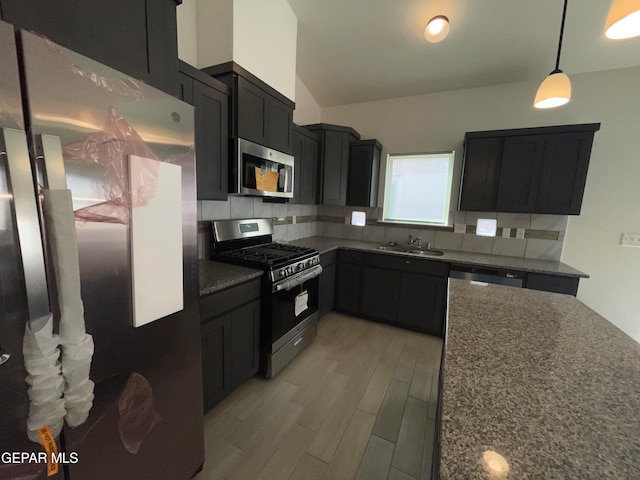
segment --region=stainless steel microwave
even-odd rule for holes
[[[237,138],[237,147],[236,164],[231,178],[233,187],[232,193],[238,193],[248,195],[287,198],[293,198],[294,166],[294,156],[242,139]]]

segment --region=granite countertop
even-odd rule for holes
[[[199,275],[200,297],[205,296],[230,287],[236,285],[240,284],[261,276],[264,271],[225,263],[208,260],[199,260]]]
[[[444,250],[444,256],[422,257],[431,260],[448,262],[466,265],[484,267],[495,267],[570,277],[588,278],[588,275],[561,262],[557,261],[544,260],[465,252]],[[378,250],[379,243],[327,237],[314,236],[288,242],[289,243],[315,249],[323,253],[340,248],[365,251],[393,255],[401,255],[416,256],[408,253],[384,251]]]
[[[640,345],[572,296],[492,285],[480,286],[461,280],[451,279],[442,396],[440,473],[442,480],[507,479],[640,479]]]

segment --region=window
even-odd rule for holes
[[[447,225],[448,222],[454,159],[454,152],[432,153],[403,155],[395,154],[388,155],[384,195],[383,221],[405,223],[436,225]]]

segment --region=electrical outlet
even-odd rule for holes
[[[510,238],[511,233],[511,229],[509,228],[503,227],[502,230],[502,238]]]
[[[624,246],[627,246],[640,247],[640,234],[634,234],[626,233],[622,235],[620,243],[620,244]]]
[[[454,224],[454,233],[458,233],[462,234],[466,233],[466,224]]]
[[[525,228],[517,228],[516,231],[516,238],[519,239],[524,239],[525,237]]]

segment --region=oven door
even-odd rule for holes
[[[271,299],[271,337],[272,351],[276,351],[299,332],[298,326],[314,315],[318,310],[318,295],[319,273],[323,270],[318,266],[296,275],[299,279],[303,282],[293,286],[289,289],[279,288],[277,283],[273,285]],[[293,279],[287,279],[292,283],[298,283]],[[297,276],[307,275],[301,278]]]
[[[243,193],[249,195],[268,196],[286,198],[293,198],[294,164],[294,157],[290,155],[242,139],[238,139],[237,193]]]

